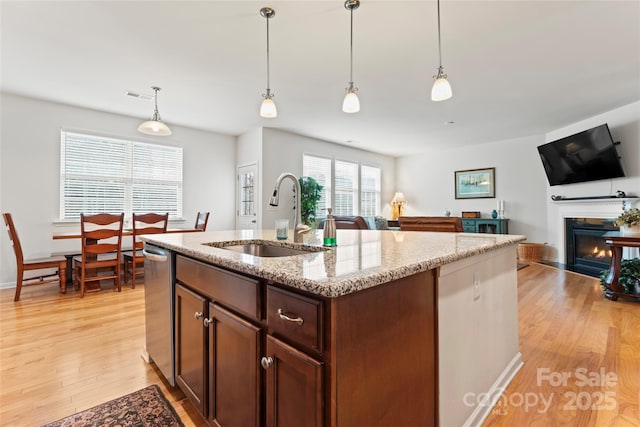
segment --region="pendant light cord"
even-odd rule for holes
[[[267,94],[269,93],[270,87],[270,64],[269,35],[269,17],[267,17],[266,20],[266,28],[267,34],[266,39],[267,67]]]
[[[353,8],[354,7],[350,8],[350,83],[353,83]]]
[[[439,56],[439,64],[440,68],[442,68],[441,49],[441,40],[440,19],[440,0],[437,0],[437,8],[438,28],[438,36]]]

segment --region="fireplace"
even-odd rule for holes
[[[566,265],[567,269],[592,276],[599,277],[602,271],[609,268],[611,260],[611,251],[605,242],[604,234],[609,231],[617,231],[619,228],[613,224],[614,219],[592,218],[565,218],[566,258]]]

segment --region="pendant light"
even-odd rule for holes
[[[277,117],[277,109],[273,99],[273,95],[270,90],[270,86],[269,45],[269,19],[276,15],[274,9],[269,7],[265,7],[259,10],[262,17],[266,18],[266,29],[267,37],[266,35],[267,47],[266,51],[267,53],[267,82],[266,93],[262,95],[264,99],[261,105],[260,112],[260,116],[264,118],[273,118]]]
[[[155,86],[151,87],[154,91],[154,98],[155,106],[153,115],[150,120],[144,122],[139,126],[137,130],[142,133],[150,135],[159,136],[165,136],[173,134],[168,126],[164,123],[161,120],[157,105],[157,92],[162,89],[158,87]]]
[[[358,89],[354,87],[353,76],[353,10],[358,8],[360,5],[360,0],[346,0],[344,4],[345,8],[350,11],[350,78],[349,85],[346,89],[347,92],[344,98],[342,109],[343,112],[348,113],[355,113],[360,111],[360,102],[357,93]]]
[[[447,76],[444,72],[442,64],[441,45],[440,15],[440,0],[437,0],[438,29],[438,39],[439,61],[439,65],[437,75],[434,76],[435,80],[432,87],[431,94],[431,101],[441,101],[446,100],[452,97],[452,89],[450,84],[447,80]]]

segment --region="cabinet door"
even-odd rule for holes
[[[261,361],[266,370],[266,427],[321,427],[323,423],[323,396],[322,363],[268,335],[266,341],[266,355]]]
[[[197,410],[206,418],[205,394],[206,374],[206,330],[203,325],[203,320],[207,313],[206,299],[182,286],[177,283],[176,288],[175,311],[176,383],[189,399]]]
[[[261,373],[259,366],[261,332],[259,328],[228,311],[216,304],[209,304],[210,319],[207,321],[209,330],[209,424],[224,427],[258,427],[260,423],[260,403]]]

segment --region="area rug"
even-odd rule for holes
[[[185,427],[176,412],[157,385],[152,385],[145,388],[54,422],[47,424],[41,427],[84,427],[88,426],[97,427],[107,426],[130,427]]]

